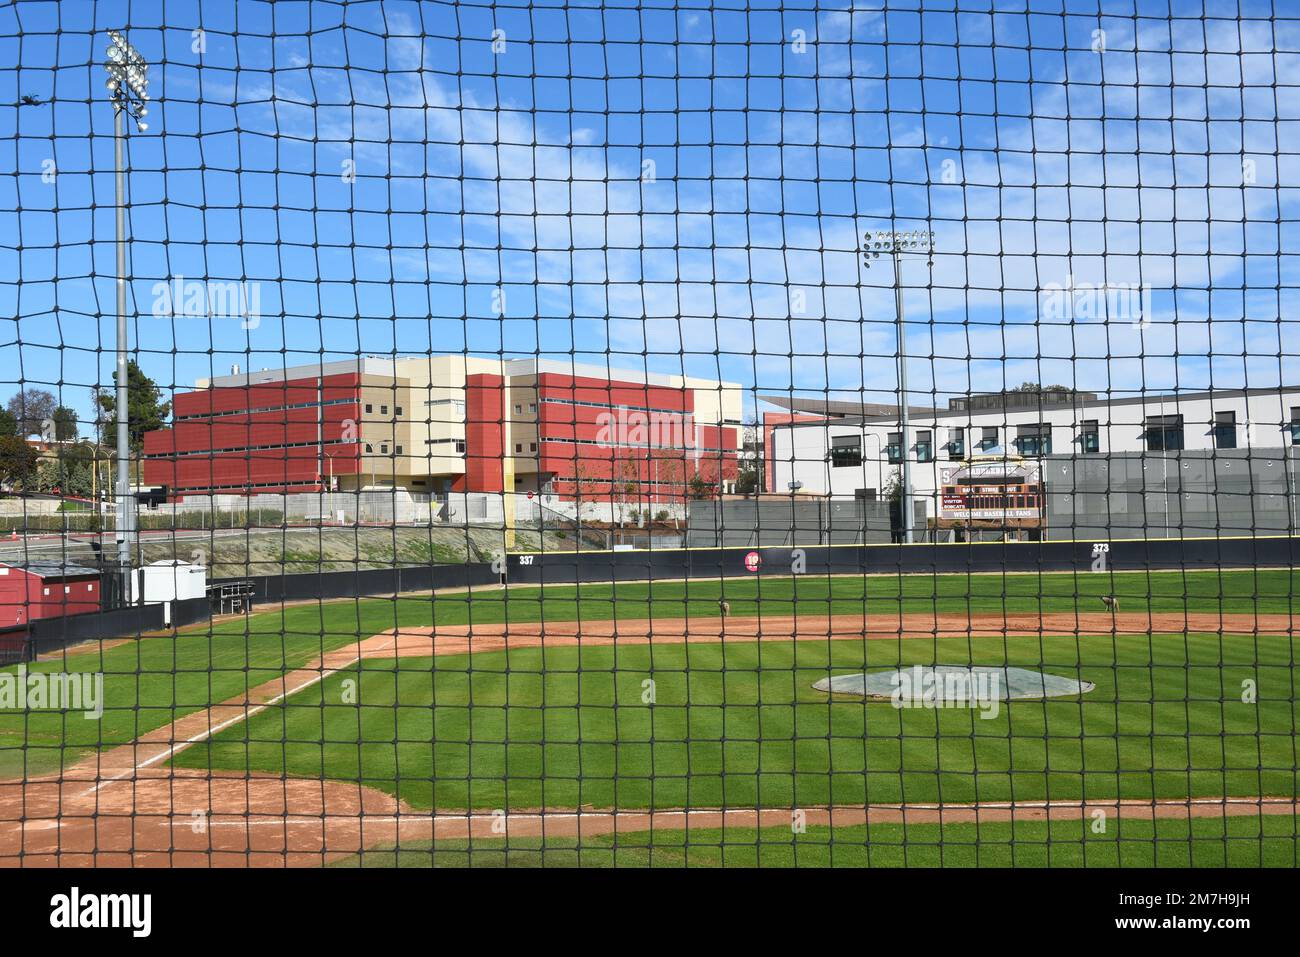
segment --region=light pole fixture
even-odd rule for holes
[[[131,484],[131,462],[129,442],[129,407],[126,236],[125,205],[124,114],[129,114],[143,133],[148,127],[144,119],[148,112],[148,66],[143,57],[118,31],[110,30],[105,66],[108,76],[106,88],[114,108],[114,143],[115,165],[117,308],[116,351],[117,496],[116,507],[116,535],[124,601],[134,604],[137,590],[131,581],[136,538],[135,529],[137,515]]]
[[[904,543],[913,543],[912,487],[909,448],[909,416],[907,391],[905,325],[902,292],[901,257],[906,254],[924,254],[932,265],[934,232],[925,230],[897,231],[878,230],[865,234],[862,251],[865,268],[870,268],[873,262],[887,254],[892,257],[894,268],[894,286],[896,313],[898,376],[899,388],[899,424],[901,432],[901,480],[900,519]]]

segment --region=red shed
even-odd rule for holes
[[[87,567],[55,562],[29,562],[18,564],[0,564],[0,626],[22,625],[33,619],[63,616],[101,610],[101,577],[99,572]]]

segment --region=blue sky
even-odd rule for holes
[[[925,227],[936,234],[934,265],[915,257],[903,266],[913,401],[1038,380],[1118,393],[1300,382],[1295,315],[1300,167],[1300,12],[1262,2],[995,0],[839,3],[778,2],[509,4],[378,2],[17,2],[0,7],[0,390],[41,384],[89,416],[88,386],[111,381],[114,317],[111,112],[102,83],[106,29],[119,27],[152,63],[150,131],[129,137],[133,344],[146,371],[169,390],[227,370],[422,351],[551,356],[737,380],[753,390],[886,400],[895,386],[892,268],[863,269],[856,249],[864,229]],[[1150,323],[1091,317],[1044,319],[1043,294],[1072,281],[1149,286]],[[257,283],[260,320],[156,314],[159,282]]]

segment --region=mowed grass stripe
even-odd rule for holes
[[[1216,635],[1170,635],[1114,641],[1110,636],[930,642],[834,641],[525,649],[461,656],[367,661],[175,757],[178,766],[354,780],[395,794],[415,807],[441,810],[593,806],[623,808],[806,806],[838,804],[1290,795],[1296,793],[1294,653],[1288,638],[1222,639]],[[1082,697],[1005,703],[991,720],[972,710],[895,709],[888,703],[828,698],[810,686],[821,676],[901,663],[1013,664],[1084,678],[1098,687]],[[654,706],[643,701],[649,679],[654,681]],[[1241,700],[1250,681],[1257,700]]]
[[[1177,572],[964,574],[925,575],[752,577],[727,579],[514,587],[475,594],[472,604],[453,594],[440,598],[435,623],[452,624],[652,618],[717,617],[719,598],[727,598],[734,616],[894,615],[917,612],[997,614],[1003,612],[1104,612],[1101,595],[1118,596],[1123,611],[1181,612],[1192,611],[1232,614],[1288,614],[1300,606],[1300,571],[1285,569],[1247,570]]]
[[[835,827],[810,825],[804,833],[793,834],[790,828],[737,828],[627,833],[589,837],[580,843],[572,837],[489,839],[410,842],[398,847],[379,847],[334,863],[334,867],[696,867],[1120,867],[1141,868],[1164,867],[1295,867],[1299,861],[1295,816],[1261,815],[1240,817],[1111,821],[1104,833],[1094,833],[1091,821],[984,822],[979,824],[881,824]]]
[[[769,577],[703,581],[514,587],[391,599],[376,598],[290,606],[170,637],[146,638],[103,650],[95,644],[54,661],[29,666],[34,671],[104,672],[106,708],[102,721],[86,721],[80,714],[0,712],[0,779],[50,773],[98,749],[120,745],[190,713],[231,698],[348,643],[397,627],[644,618],[717,617],[719,597],[727,597],[733,615],[862,615],[887,618],[906,612],[974,613],[1099,611],[1101,594],[1120,595],[1123,610],[1288,613],[1300,591],[1300,572],[1289,570],[1212,570],[1182,573],[1062,574]]]

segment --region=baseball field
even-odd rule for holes
[[[61,710],[0,711],[0,858],[9,863],[653,866],[968,866],[1293,866],[1297,863],[1294,606],[1300,578],[1290,569],[1198,572],[800,577],[502,588],[294,605],[167,634],[73,649],[24,667],[35,673],[103,673],[104,714],[95,721]],[[816,690],[820,678],[917,665],[1021,667],[1088,682],[1092,689],[1070,696],[1002,701],[997,709],[918,707]]]

